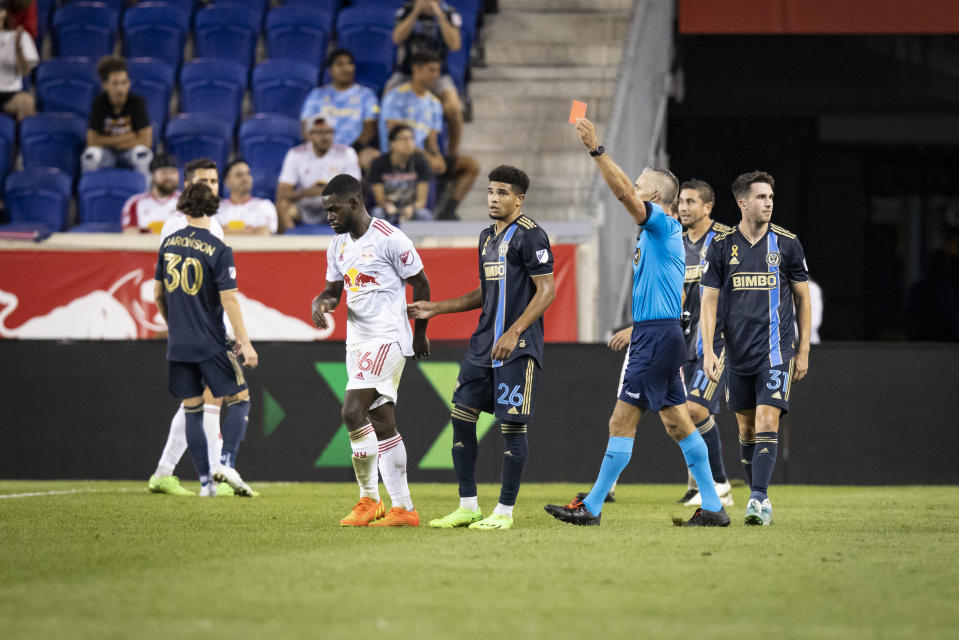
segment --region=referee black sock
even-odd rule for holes
[[[503,456],[501,493],[499,503],[510,507],[515,504],[521,482],[522,475],[528,456],[527,426],[523,423],[501,422],[501,430],[506,446]]]
[[[249,400],[242,400],[227,404],[227,412],[222,424],[223,444],[220,463],[234,469],[239,446],[244,439],[247,428],[251,405]]]
[[[211,474],[207,440],[203,427],[204,407],[202,403],[193,407],[184,405],[186,439],[189,452],[197,471],[202,486],[211,482],[210,474]]]
[[[740,444],[741,460],[746,478],[746,482],[748,486],[752,486],[752,465],[754,452],[756,445],[755,435],[751,440],[745,440],[741,434],[739,440]]]
[[[695,425],[702,436],[706,444],[708,452],[708,456],[714,482],[717,483],[724,483],[727,479],[722,456],[722,448],[719,431],[712,414],[703,421]]]
[[[475,479],[475,468],[478,450],[476,432],[476,424],[480,412],[456,403],[451,413],[453,432],[452,456],[455,474],[459,482],[459,497],[464,498],[471,498],[477,496],[477,489]]]

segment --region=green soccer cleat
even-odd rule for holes
[[[191,491],[185,489],[181,486],[177,476],[167,476],[159,477],[152,475],[148,483],[148,488],[150,492],[157,493],[163,493],[173,495],[185,496],[187,495],[192,496],[197,495]]]
[[[513,518],[509,516],[494,513],[490,516],[486,518],[469,525],[469,529],[484,530],[506,530],[511,528],[513,524]]]
[[[744,521],[744,524],[749,525],[763,525],[763,519],[761,513],[762,506],[760,502],[754,498],[750,498],[747,504]]]
[[[439,519],[434,519],[429,522],[429,527],[434,528],[448,528],[465,527],[482,520],[482,510],[473,511],[461,507],[444,517]]]
[[[216,485],[216,497],[230,497],[234,496],[234,490],[227,482],[221,482]]]

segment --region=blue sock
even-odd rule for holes
[[[203,403],[195,407],[188,407],[184,405],[186,438],[189,452],[197,471],[202,486],[211,482],[210,476],[211,473],[206,435],[203,429]]]
[[[475,479],[475,469],[478,449],[476,431],[476,422],[480,413],[467,407],[457,404],[452,411],[453,438],[452,455],[454,470],[459,483],[459,496],[465,498],[477,496],[477,489]]]
[[[599,474],[590,492],[583,502],[590,513],[596,516],[600,515],[605,498],[630,460],[633,447],[634,439],[625,437],[610,437]]]
[[[726,482],[727,478],[722,457],[722,448],[719,430],[712,415],[710,415],[707,419],[695,425],[702,436],[706,444],[708,452],[708,456],[714,482],[719,483]]]
[[[752,463],[751,497],[761,501],[768,497],[768,488],[775,466],[778,449],[778,432],[756,432],[755,450]]]
[[[228,405],[227,412],[222,425],[223,444],[220,463],[234,469],[239,446],[245,437],[251,405],[249,400],[243,400]]]
[[[519,489],[523,472],[528,455],[527,425],[522,423],[508,423],[501,423],[501,429],[506,445],[503,458],[501,491],[499,501],[502,505],[511,506],[515,504]]]
[[[751,440],[744,440],[741,434],[739,439],[740,443],[741,460],[746,478],[746,482],[748,486],[752,486],[752,463],[756,444],[755,437]]]
[[[716,492],[710,467],[707,447],[702,435],[695,430],[678,443],[682,451],[688,467],[696,481],[702,497],[702,509],[709,511],[718,511],[723,508]]]

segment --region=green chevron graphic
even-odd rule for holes
[[[427,363],[419,362],[419,366],[421,371],[441,398],[452,408],[451,398],[455,389],[455,385],[459,369],[459,364],[455,362],[435,362]],[[424,469],[453,469],[451,451],[453,440],[453,429],[451,420],[446,423],[440,435],[420,462],[417,468]],[[480,441],[495,421],[495,417],[485,413],[481,413],[477,425],[477,440]]]
[[[283,409],[265,387],[262,394],[263,410],[263,415],[264,437],[269,437],[284,419],[286,415]]]
[[[350,439],[346,425],[342,423],[340,427],[314,464],[315,467],[347,467],[352,468]],[[348,378],[345,362],[338,362],[316,362],[315,367],[318,373],[323,379],[342,405]]]

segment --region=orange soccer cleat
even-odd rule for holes
[[[366,497],[362,497],[349,514],[338,523],[342,526],[368,526],[373,522],[383,518],[385,514],[385,507],[382,500],[377,502],[370,498]]]
[[[368,526],[373,527],[402,527],[404,526],[415,527],[419,526],[419,515],[415,509],[408,511],[399,507],[393,507],[385,517],[375,522],[371,522]]]

